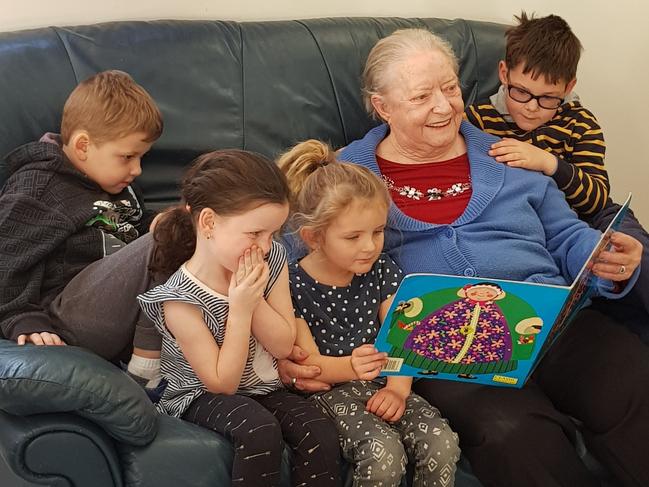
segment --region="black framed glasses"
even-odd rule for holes
[[[563,103],[565,99],[558,97],[545,95],[537,96],[524,89],[516,86],[508,85],[507,87],[508,93],[510,98],[519,103],[527,103],[533,99],[535,99],[540,107],[544,109],[553,110],[559,108]]]

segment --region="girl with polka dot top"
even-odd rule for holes
[[[411,391],[412,377],[378,377],[387,355],[377,351],[373,344],[402,277],[402,272],[390,257],[382,253],[390,198],[385,184],[365,167],[337,161],[330,147],[316,140],[309,140],[299,144],[279,158],[278,164],[288,179],[292,197],[291,224],[309,251],[305,257],[289,264],[289,280],[297,327],[296,344],[309,354],[303,363],[318,366],[321,372],[317,379],[334,385],[329,391],[317,393],[310,397],[336,422],[344,458],[354,465],[354,486],[399,486],[408,462],[414,466],[413,486],[447,486],[453,484],[459,452],[458,439],[438,410]]]

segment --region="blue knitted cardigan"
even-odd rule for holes
[[[537,172],[514,168],[498,163],[487,154],[491,144],[499,139],[481,131],[464,120],[459,128],[467,144],[473,194],[463,214],[451,224],[431,224],[414,219],[406,215],[393,204],[390,208],[385,250],[407,274],[424,272],[515,280],[560,285],[571,284],[600,237],[601,233],[579,220],[552,179]],[[341,151],[338,159],[366,166],[380,177],[380,171],[375,157],[376,147],[387,136],[388,126],[384,124],[371,129],[362,139],[353,142]],[[599,281],[598,286],[599,295],[618,298],[626,294],[637,278],[637,271],[622,294],[611,294],[611,281]]]

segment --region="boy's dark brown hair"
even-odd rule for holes
[[[507,40],[505,62],[508,68],[512,69],[522,63],[524,75],[531,72],[534,79],[542,74],[549,83],[569,82],[576,78],[577,67],[583,46],[562,17],[554,15],[538,18],[530,17],[523,11],[520,16],[515,17],[519,24],[508,29],[505,34]]]
[[[64,106],[61,127],[61,136],[63,144],[68,144],[72,135],[75,130],[84,130],[88,133],[92,142],[98,144],[119,139],[140,132],[146,133],[146,142],[153,142],[159,138],[163,129],[162,116],[152,97],[126,73],[118,70],[110,70],[98,73],[81,82],[70,94]]]

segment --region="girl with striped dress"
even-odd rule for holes
[[[258,155],[243,151],[228,150],[209,153],[199,157],[189,169],[182,184],[183,207],[177,207],[161,218],[154,231],[155,247],[152,268],[174,272],[167,282],[139,296],[140,305],[162,335],[161,371],[168,384],[157,406],[161,412],[184,419],[222,434],[234,444],[232,483],[238,486],[261,485],[278,486],[284,441],[293,451],[292,486],[333,486],[339,484],[339,451],[336,433],[329,420],[309,401],[284,389],[278,376],[276,359],[288,356],[292,349],[296,332],[289,291],[286,252],[273,238],[288,216],[288,187],[283,175],[273,163]]]

